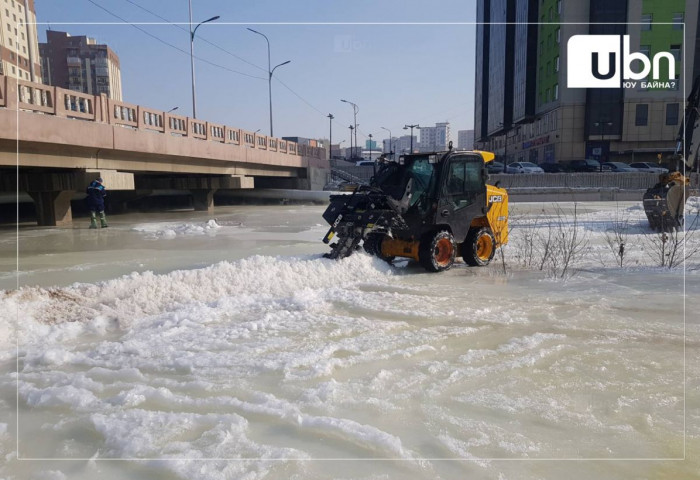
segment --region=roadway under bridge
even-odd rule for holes
[[[219,190],[251,189],[255,187],[305,189],[322,189],[329,177],[329,166],[324,149],[302,145],[257,133],[112,100],[104,95],[91,95],[16,79],[0,75],[0,193],[11,198],[28,195],[35,202],[38,225],[60,225],[72,222],[70,202],[83,192],[91,180],[101,176],[108,190],[122,192],[121,198],[137,197],[159,190],[176,190],[190,192],[196,210],[213,209],[213,194]]]

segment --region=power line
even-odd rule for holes
[[[199,38],[206,43],[245,63],[267,73],[266,69],[255,64],[241,57],[213,42],[201,36]],[[123,0],[154,16],[181,30],[188,32],[188,29],[184,28],[183,26],[173,22],[153,11],[146,8],[132,0]],[[277,77],[273,77],[274,80],[278,82],[300,100],[312,109],[325,117],[326,113],[322,111],[308,101]]]
[[[237,59],[262,71],[267,72],[265,68],[259,66],[243,58],[200,35],[198,38],[204,42]],[[189,33],[189,30],[185,28],[181,25],[173,22],[155,12],[152,11],[140,5],[132,0],[123,0],[150,14],[181,30]]]
[[[190,53],[164,40],[157,36],[117,15],[93,0],[85,0],[116,18],[158,41],[190,57]],[[265,78],[259,77],[235,70],[229,68],[196,56],[193,58],[210,65],[230,72],[248,77],[262,80],[266,80]]]

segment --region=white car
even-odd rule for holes
[[[515,174],[518,173],[544,173],[544,170],[537,165],[533,163],[527,162],[515,162],[507,165],[506,172]]]
[[[653,163],[649,162],[637,162],[630,164],[630,167],[636,168],[638,170],[642,172],[664,174],[668,173],[668,169],[659,166]]]

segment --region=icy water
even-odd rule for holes
[[[430,274],[405,261],[393,267],[360,253],[338,263],[323,259],[321,206],[225,207],[208,216],[191,212],[112,217],[110,229],[92,232],[78,222],[75,229],[42,229],[23,225],[19,232],[20,276],[15,275],[15,231],[0,231],[0,236],[0,350],[0,479],[365,479],[700,478],[700,342],[697,255],[683,267],[670,270],[654,266],[652,244],[644,239],[644,215],[636,204],[579,204],[577,225],[588,241],[571,278],[558,279],[523,262],[525,232],[545,228],[538,219],[555,211],[553,205],[515,205],[511,243],[506,249],[507,274],[498,263],[486,268],[468,268],[462,263],[442,274]],[[604,240],[610,221],[622,212],[629,223],[626,266],[617,268]]]

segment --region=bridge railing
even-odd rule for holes
[[[108,98],[105,94],[94,95],[18,79],[0,74],[0,108],[13,109],[103,123],[164,134],[234,145],[243,145],[250,148],[290,155],[310,157],[325,160],[325,152],[323,148],[307,146],[245,130],[192,118]]]

